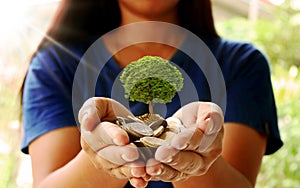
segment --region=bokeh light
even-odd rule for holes
[[[27,69],[30,57],[37,45],[44,35],[57,7],[59,0],[0,0],[0,88],[0,167],[1,171],[0,178],[0,187],[13,187],[26,188],[32,187],[32,181],[29,156],[22,154],[19,150],[22,127],[19,118],[20,111],[19,100],[19,91]]]

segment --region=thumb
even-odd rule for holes
[[[196,123],[199,128],[204,132],[204,135],[199,146],[200,153],[201,152],[206,151],[211,144],[213,143],[221,129],[222,129],[224,122],[224,118],[223,113],[220,107],[217,105],[213,103],[206,103],[205,105],[206,108],[203,108],[204,106],[200,105],[199,106],[197,122]],[[202,110],[206,109],[206,113]]]
[[[112,99],[103,97],[94,97],[89,99],[83,104],[83,105],[79,112],[78,117],[79,121],[81,125],[81,129],[87,130],[88,131],[92,131],[100,122],[107,121],[111,121],[115,120],[116,116],[119,116],[126,117],[130,115],[132,116],[132,114],[128,109],[118,102]]]

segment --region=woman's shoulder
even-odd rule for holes
[[[86,46],[88,45],[81,43],[83,44],[74,44],[76,43],[71,44],[54,42],[50,42],[41,46],[33,55],[31,59],[31,61],[29,65],[29,70],[35,69],[40,70],[50,70],[56,72],[64,72],[62,73],[70,72],[74,72],[76,69],[87,47]]]
[[[71,59],[80,60],[80,59],[88,47],[86,43],[67,43],[51,42],[47,42],[38,49],[34,55],[34,58],[47,58],[59,60],[60,59],[67,58]]]
[[[258,48],[258,47],[251,42],[246,41],[242,41],[230,39],[218,38],[220,39],[215,39],[211,46],[209,47],[214,51],[225,53],[239,55],[250,55],[254,53],[262,53]]]
[[[217,39],[210,47],[210,48],[212,52],[215,56],[221,67],[225,69],[230,69],[231,71],[235,70],[237,71],[249,69],[254,70],[255,68],[268,70],[269,68],[269,64],[268,60],[266,56],[257,46],[250,42],[244,41],[239,41],[228,39]]]

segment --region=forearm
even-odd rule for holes
[[[221,157],[220,156],[210,168],[206,174],[202,176],[192,177],[187,180],[183,181],[175,182],[173,184],[175,188],[187,188],[185,187],[194,188],[198,188],[205,187],[216,188],[223,187],[238,188],[242,187],[245,188],[249,188],[253,187],[246,177],[241,174],[240,172],[235,169]]]
[[[119,188],[124,187],[128,180],[121,180],[113,177],[101,170],[96,169],[89,159],[86,153],[85,154],[82,150],[75,158],[63,167],[51,173],[46,177],[37,185],[34,186],[39,188],[56,187],[66,187],[70,188],[77,187],[82,187],[86,188],[93,187],[93,188],[98,187],[104,187]]]

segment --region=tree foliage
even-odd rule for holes
[[[253,42],[257,46],[266,54],[272,66],[273,65],[279,65],[287,69],[293,66],[300,67],[300,53],[298,52],[300,48],[300,15],[299,10],[293,9],[291,0],[286,0],[285,3],[278,7],[274,10],[272,19],[262,18],[259,19],[255,22],[251,22],[245,18],[237,18],[224,22],[218,24],[218,29],[222,36],[233,39]]]
[[[181,90],[183,86],[183,78],[181,72],[173,65],[169,61],[157,56],[146,56],[136,61],[131,63],[125,67],[121,75],[120,80],[123,85],[125,92],[125,98],[129,98],[130,101],[135,101],[142,102],[148,104],[151,102],[160,103],[166,103],[171,102],[176,92]]]

